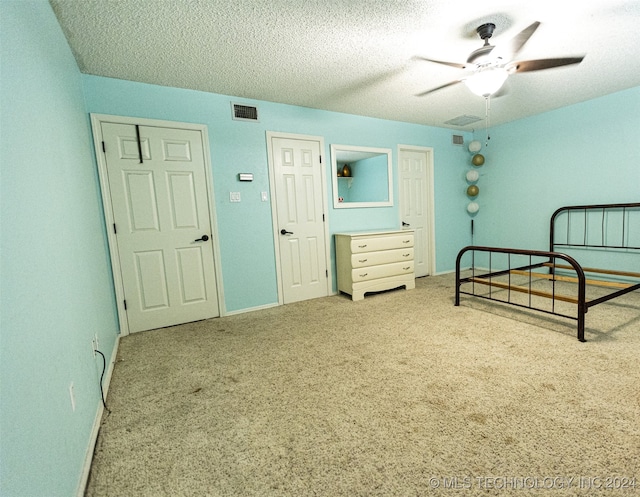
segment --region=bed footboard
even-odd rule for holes
[[[456,261],[456,282],[455,305],[460,306],[460,295],[464,294],[526,308],[575,320],[577,321],[577,339],[584,343],[585,315],[588,309],[586,298],[586,279],[584,270],[577,261],[568,255],[556,252],[480,246],[467,246],[459,252]],[[570,294],[562,294],[556,283],[570,280],[577,284],[576,290]],[[549,269],[561,266],[568,268],[574,272],[576,276],[566,277],[550,274]],[[467,276],[462,277],[462,267],[463,261],[469,252],[471,257]],[[570,314],[558,304],[575,304],[575,314]],[[543,306],[540,299],[548,300],[549,305]],[[538,287],[541,280],[547,283],[544,287]]]

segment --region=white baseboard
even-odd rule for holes
[[[259,306],[248,308],[246,308],[234,311],[226,312],[223,316],[228,316],[246,313],[270,308],[279,306],[279,305],[276,301],[276,303]]]
[[[98,406],[92,429],[83,467],[81,478],[76,495],[80,497],[84,496],[90,473],[92,461],[104,411],[104,407],[101,399]],[[106,399],[113,371],[120,341],[120,335],[117,335],[107,368],[103,380],[103,386],[104,398]]]
[[[455,273],[456,272],[455,268],[453,269],[443,271],[435,272],[431,275],[435,276],[438,276]],[[464,270],[466,268],[461,268],[461,270]]]

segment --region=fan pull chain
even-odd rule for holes
[[[490,137],[489,133],[490,123],[490,95],[489,95],[485,97],[485,124],[486,138],[486,142],[485,146],[487,147],[489,143]]]

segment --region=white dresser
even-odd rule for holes
[[[384,230],[375,231],[344,233],[335,233],[338,290],[351,295],[354,301],[363,299],[365,293],[392,289],[403,286],[407,289],[415,289],[414,256],[414,234],[412,230]]]

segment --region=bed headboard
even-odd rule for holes
[[[555,251],[557,247],[567,247],[611,249],[640,250],[640,202],[636,203],[629,203],[571,206],[562,207],[556,210],[551,217],[550,224],[550,251]]]

